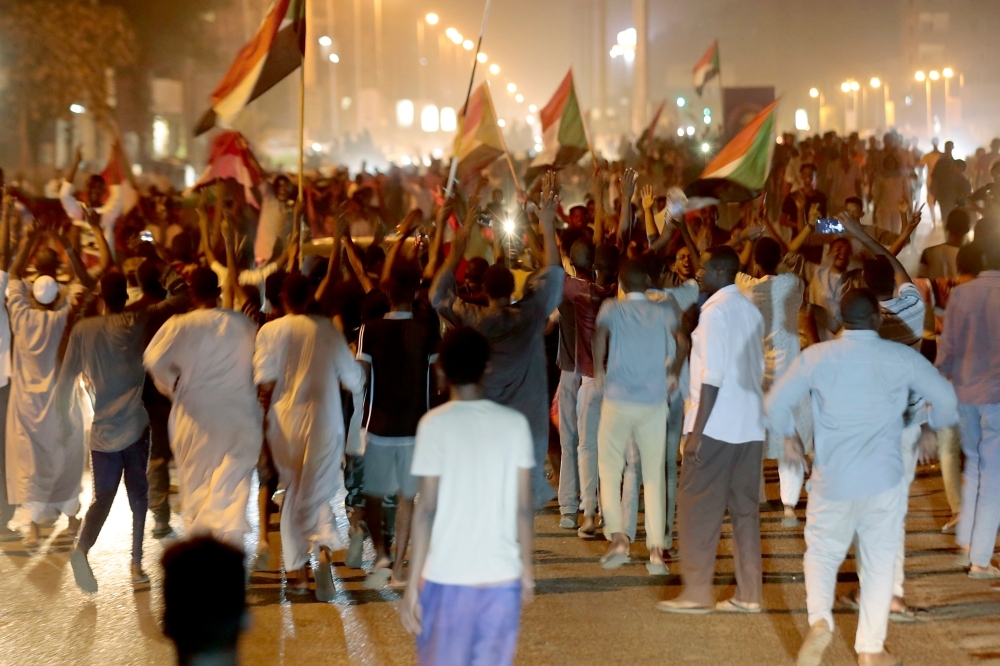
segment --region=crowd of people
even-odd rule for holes
[[[141,563],[147,510],[157,539],[171,538],[170,467],[175,468],[183,533],[196,539],[167,551],[167,629],[183,656],[236,643],[245,610],[240,575],[255,471],[260,525],[254,568],[287,572],[289,593],[334,599],[334,557],[359,570],[366,538],[376,553],[364,586],[403,588],[402,621],[416,638],[421,664],[469,663],[485,649],[509,664],[516,648],[521,605],[532,600],[534,512],[556,500],[562,529],[609,541],[599,566],[612,570],[631,560],[642,493],[648,574],[662,577],[678,566],[684,589],[657,607],[669,613],[759,613],[762,609],[760,508],[764,498],[763,460],[777,460],[785,529],[800,525],[798,508],[808,474],[804,568],[810,629],[797,663],[818,666],[832,635],[835,604],[860,609],[856,648],[860,664],[898,664],[884,648],[888,620],[914,617],[904,601],[904,518],[917,463],[938,456],[952,516],[941,529],[954,535],[972,579],[1000,579],[992,560],[1000,518],[996,416],[1000,403],[1000,210],[992,184],[1000,175],[1000,139],[968,165],[953,157],[951,144],[925,155],[890,133],[881,143],[849,137],[782,138],[765,194],[753,200],[679,211],[674,187],[685,183],[683,159],[654,140],[621,161],[541,174],[524,192],[488,173],[446,195],[444,171],[312,175],[301,191],[283,174],[267,185],[281,222],[265,234],[260,203],[234,182],[221,180],[185,197],[152,189],[127,211],[119,187],[92,175],[77,195],[75,165],[59,188],[59,202],[37,200],[5,187],[0,226],[0,380],[5,423],[0,538],[38,548],[42,530],[64,514],[76,542],[69,561],[81,590],[99,590],[88,559],[123,477],[133,518],[131,581],[138,589],[150,583]],[[196,605],[182,582],[202,560],[227,588],[223,627],[214,635],[177,608]],[[939,206],[947,242],[924,249],[916,277],[897,260],[924,216],[914,202],[925,184],[931,224]],[[736,593],[717,601],[713,591],[716,551],[726,511],[732,520]],[[860,591],[835,599],[837,572],[853,542],[864,574]],[[94,499],[80,520],[80,496],[88,447]],[[346,544],[338,534],[333,504],[343,494],[350,526]],[[272,557],[266,532],[279,512],[281,563]],[[26,511],[27,534],[9,528],[16,504]]]

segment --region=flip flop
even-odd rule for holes
[[[86,593],[96,593],[98,590],[98,585],[85,554],[75,549],[74,549],[70,556],[70,562],[74,575],[75,580],[79,588]]]
[[[255,560],[254,567],[255,571],[270,571],[270,551],[262,551],[257,553]]]
[[[4,543],[17,541],[22,540],[22,535],[17,531],[8,529],[0,532],[0,543]]]
[[[404,589],[407,585],[407,580],[400,580],[392,576],[387,584],[388,588],[396,590],[400,590]]]
[[[629,562],[630,560],[628,553],[620,552],[615,552],[604,556],[600,561],[601,567],[605,569],[616,569]]]
[[[329,563],[325,564],[319,560],[318,566],[315,572],[316,590],[316,597],[318,601],[325,602],[332,601],[336,595],[336,588],[333,579],[331,567]]]
[[[856,595],[856,591],[837,598],[838,603],[844,608],[851,610],[858,611],[860,610],[860,604]]]
[[[889,618],[892,621],[896,623],[912,623],[917,621],[917,616],[915,611],[908,607],[904,607],[904,609],[900,611],[890,611]]]
[[[645,566],[649,574],[655,576],[664,576],[670,574],[669,568],[663,563],[647,562]]]
[[[758,614],[762,612],[759,604],[752,605],[744,605],[739,603],[732,599],[721,601],[714,606],[716,611],[731,613],[752,614]]]
[[[656,608],[661,611],[670,613],[681,614],[687,614],[702,615],[712,613],[712,607],[692,605],[688,602],[676,599],[667,601],[662,601],[657,603]]]
[[[380,589],[387,584],[391,577],[391,569],[387,567],[375,569],[367,576],[363,583],[363,587],[366,589]]]
[[[594,539],[597,534],[596,527],[588,529],[582,527],[577,530],[578,536],[582,539]]]
[[[984,571],[969,571],[968,576],[970,579],[983,580],[991,580],[1000,579],[1000,569],[992,565],[991,565]]]
[[[348,549],[344,561],[346,567],[356,569],[361,569],[363,564],[364,531],[360,530],[350,536]]]

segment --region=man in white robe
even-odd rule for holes
[[[293,589],[302,592],[308,591],[308,569],[311,551],[316,548],[319,564],[316,575],[317,597],[322,601],[330,601],[335,593],[330,566],[332,552],[343,547],[338,536],[331,503],[343,483],[344,426],[339,386],[355,392],[364,386],[362,367],[355,361],[343,335],[330,320],[306,315],[312,289],[307,278],[293,274],[284,280],[282,299],[287,315],[264,325],[258,333],[254,358],[254,378],[267,408],[267,438],[284,492],[280,524],[285,571],[299,571],[299,582]]]
[[[79,402],[74,400],[64,422],[56,407],[55,390],[59,367],[60,344],[74,310],[69,299],[58,300],[60,287],[51,276],[42,275],[31,285],[22,278],[30,258],[38,248],[45,231],[40,225],[25,237],[10,273],[8,308],[13,341],[13,366],[11,390],[6,425],[6,482],[10,504],[25,506],[31,518],[30,533],[25,545],[30,548],[38,545],[40,524],[52,521],[61,513],[69,518],[68,534],[75,535],[79,528],[80,493],[85,461],[84,430]],[[76,273],[93,286],[71,244],[61,235],[57,238],[63,245]]]
[[[144,364],[159,391],[172,400],[169,428],[171,447],[178,469],[182,515],[188,535],[208,534],[243,549],[243,537],[250,529],[246,514],[252,476],[262,445],[262,414],[253,380],[253,357],[256,326],[242,313],[217,308],[220,292],[217,275],[210,269],[200,267],[190,276],[193,312],[170,318],[153,338],[144,355]]]

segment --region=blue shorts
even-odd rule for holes
[[[420,596],[423,630],[416,640],[420,666],[509,666],[513,661],[518,638],[521,604],[521,581],[490,587],[478,587],[438,584],[426,580]]]

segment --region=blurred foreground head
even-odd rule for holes
[[[238,639],[247,624],[243,552],[209,537],[200,537],[178,543],[168,549],[162,559],[164,574],[163,590],[164,602],[163,631],[175,644],[178,656],[178,663],[184,666],[201,662],[224,664],[235,664]]]

